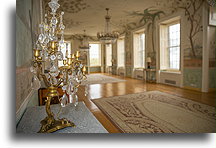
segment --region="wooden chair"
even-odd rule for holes
[[[46,103],[46,98],[47,100],[46,96],[48,92],[48,89],[46,88],[40,88],[38,91],[39,105],[40,106],[47,104]],[[58,98],[56,97],[55,97],[51,100],[51,104],[59,104],[60,103]],[[59,98],[61,98],[63,96],[63,92],[61,88],[59,88],[57,89],[59,94]]]

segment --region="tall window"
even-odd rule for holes
[[[101,44],[90,44],[90,50],[89,48],[90,58],[90,66],[101,66]]]
[[[125,48],[124,43],[125,45],[124,38],[120,39],[117,41],[117,66],[120,67],[124,67],[125,65]]]
[[[71,42],[69,41],[65,41],[64,44],[64,46],[61,50],[63,54],[63,57],[65,60],[66,56],[66,50],[68,50],[68,55],[71,54],[71,49],[72,51],[71,46]],[[64,66],[63,63],[63,61],[60,61],[58,62],[59,66]]]
[[[179,71],[180,69],[180,25],[179,21],[175,21],[175,23],[171,22],[172,23],[163,23],[163,25],[160,25],[160,69],[163,70],[170,70]]]
[[[178,23],[179,24],[170,25],[168,28],[168,44],[169,60],[169,69],[174,69],[179,70],[180,66],[180,24]]]
[[[108,45],[106,45],[106,66],[112,66],[112,60],[111,62],[112,58],[112,45],[110,44]]]
[[[135,33],[134,36],[134,67],[137,68],[144,68],[145,66],[144,62],[145,64],[145,36],[144,32],[138,32],[140,33]]]

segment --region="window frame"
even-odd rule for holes
[[[112,66],[112,55],[113,55],[112,51],[112,44],[108,45],[105,45],[106,55],[106,67]],[[111,56],[110,59],[110,61],[108,61],[108,54],[107,46],[111,46],[111,47],[108,48],[111,48],[111,49],[108,50],[111,50],[111,54],[109,56]],[[109,64],[108,66],[108,62],[110,62]]]
[[[125,65],[125,37],[122,37],[118,39],[117,42],[117,67],[119,68],[123,67],[124,69]],[[123,48],[122,46],[123,51],[122,49],[123,52],[119,52],[119,45],[120,41],[123,42]],[[119,64],[120,59],[124,59],[123,60],[122,64],[124,65]]]
[[[163,22],[161,22],[160,26],[166,26],[165,27],[167,33],[166,36],[167,40],[166,38],[166,43],[164,44],[168,44],[167,45],[165,49],[163,49],[163,51],[166,50],[168,52],[167,59],[168,64],[167,64],[166,68],[161,68],[162,67],[161,63],[164,63],[162,62],[161,61],[161,51],[162,53],[161,46],[161,32],[160,35],[160,42],[159,40],[160,50],[160,71],[168,72],[181,73],[182,60],[181,58],[182,54],[181,47],[181,19],[180,17],[177,17],[170,19]],[[169,26],[175,25],[176,24],[180,24],[180,30],[179,28],[180,35],[179,39],[180,41],[179,46],[169,46]],[[174,69],[170,68],[169,51],[170,47],[179,47],[179,69]],[[160,28],[160,33],[161,31],[161,27]],[[162,42],[164,42],[163,40]]]
[[[169,54],[168,59],[169,63],[168,66],[169,66],[166,70],[170,71],[174,71],[176,72],[180,71],[181,67],[181,45],[180,47],[181,41],[181,34],[180,34],[179,39],[179,45],[175,46],[171,46],[170,43],[170,41],[169,34],[170,36],[169,27],[172,26],[179,24],[180,25],[179,28],[179,33],[182,33],[181,32],[181,26],[180,21],[174,21],[176,22],[169,23],[167,26],[168,31],[166,32],[168,33],[167,36],[168,37],[167,42],[168,42],[167,45],[168,45],[167,48]],[[170,68],[171,63],[170,60],[171,62],[170,57],[170,49],[173,48],[177,48],[175,47],[179,47],[179,67],[178,69],[172,68]]]
[[[90,47],[89,52],[89,66],[92,67],[101,67],[102,65],[101,55],[102,57],[101,53],[102,55],[102,49],[101,51],[102,48],[100,43],[89,43]],[[93,44],[98,44],[99,46],[99,53],[98,51],[99,55],[99,61],[98,65],[91,65],[91,45]]]
[[[142,69],[146,67],[146,61],[145,63],[146,57],[146,34],[144,29],[140,29],[142,30],[135,31],[133,34],[133,59],[134,69]],[[136,46],[135,48],[136,41],[134,41],[138,38],[139,38],[138,41],[140,38],[140,37],[143,33],[144,35],[144,43],[143,50],[139,50]],[[139,52],[143,52],[143,66],[138,65],[136,59],[138,59]]]

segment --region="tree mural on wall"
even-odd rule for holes
[[[120,26],[122,29],[123,27],[123,30],[121,34],[128,34],[129,32],[137,27],[137,23],[133,22],[130,23],[121,25]]]
[[[160,19],[160,17],[162,14],[165,15],[165,12],[160,10],[154,9],[151,7],[152,8],[148,8],[143,11],[144,12],[135,11],[131,13],[130,14],[130,15],[135,16],[140,16],[141,18],[139,22],[140,24],[147,25],[148,32],[150,29],[152,32],[151,31],[152,35],[152,49],[154,53],[155,51],[154,39],[155,37],[155,21],[158,19]]]
[[[195,43],[196,39],[195,38],[197,34],[203,30],[201,23],[201,18],[202,20],[201,14],[200,16],[199,11],[205,0],[174,0],[172,4],[173,8],[177,10],[177,9],[181,9],[184,10],[186,16],[188,21],[189,21],[190,27],[188,38],[189,39],[190,47],[192,53],[192,57],[195,58],[197,58],[196,49],[196,45],[195,47],[196,41]]]

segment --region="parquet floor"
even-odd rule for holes
[[[109,119],[91,100],[94,99],[108,97],[120,95],[124,95],[129,94],[155,90],[175,95],[195,101],[212,106],[215,106],[215,96],[216,96],[215,92],[207,93],[203,93],[195,91],[180,88],[167,85],[160,84],[146,83],[143,81],[130,78],[124,78],[119,76],[106,74],[107,73],[102,74],[118,78],[124,79],[127,80],[123,82],[111,83],[99,84],[95,84],[89,85],[89,94],[88,96],[84,96],[84,88],[82,85],[78,91],[79,101],[84,101],[86,105],[89,109],[107,130],[108,132],[113,133],[121,133],[121,132]]]

